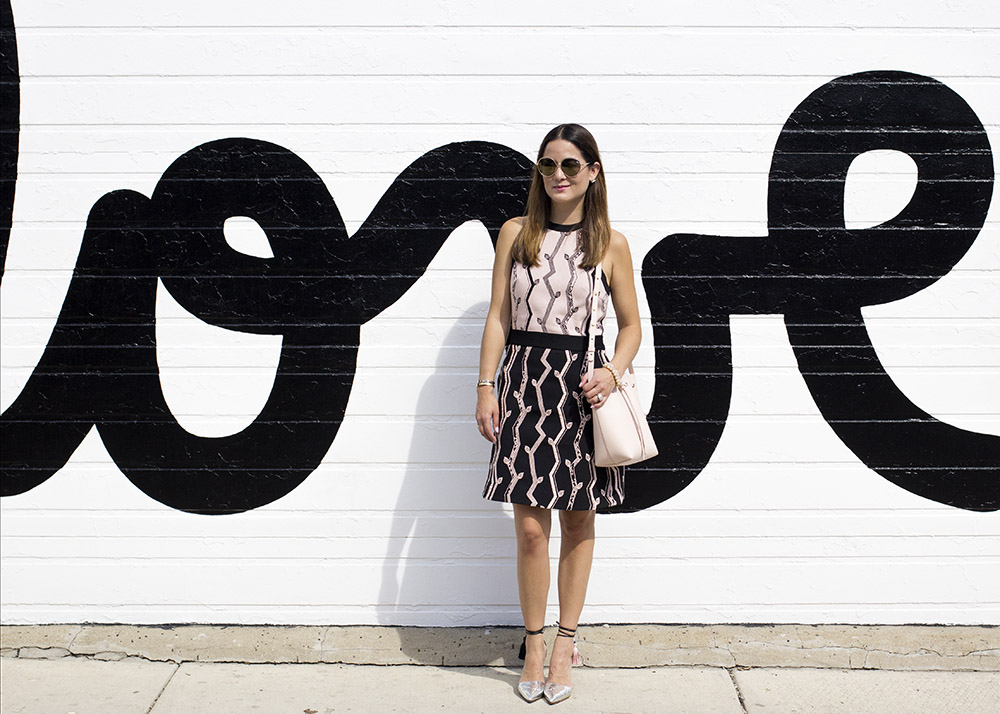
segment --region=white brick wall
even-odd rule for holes
[[[767,176],[775,140],[788,115],[810,92],[839,75],[890,68],[932,76],[961,94],[984,123],[996,152],[1000,146],[1000,13],[992,2],[703,3],[579,2],[571,9],[540,3],[360,3],[227,1],[150,3],[20,0],[13,2],[22,79],[19,178],[2,300],[2,409],[14,401],[45,348],[67,289],[89,210],[104,193],[125,187],[148,195],[165,168],[185,151],[209,140],[246,135],[293,150],[323,178],[353,234],[403,168],[436,146],[463,140],[499,141],[532,157],[547,127],[576,120],[594,131],[606,160],[613,224],[629,237],[636,265],[655,243],[672,232],[765,235]],[[181,513],[149,499],[118,472],[94,430],[61,472],[27,493],[2,499],[2,622],[162,622],[483,624],[519,622],[510,511],[480,499],[488,452],[470,417],[492,254],[484,228],[469,223],[453,233],[424,276],[404,297],[362,328],[357,374],[343,426],[321,466],[287,497],[244,514],[212,517]],[[832,434],[804,386],[779,316],[734,317],[734,395],[725,434],[707,469],[684,492],[647,512],[599,517],[597,555],[583,620],[591,622],[713,622],[1000,623],[1000,516],[940,506],[894,486],[867,468]],[[1000,436],[1000,228],[995,204],[975,245],[945,278],[915,296],[864,310],[880,358],[896,383],[922,410],[961,428]],[[281,339],[211,328],[185,312],[161,287],[158,298],[158,353],[165,396],[181,425],[201,436],[232,434],[252,422],[270,390]],[[914,182],[905,162],[873,162],[848,185],[850,219],[880,221],[905,203]],[[651,399],[653,354],[648,319],[636,368]],[[267,254],[251,230],[243,250]]]

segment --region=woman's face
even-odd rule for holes
[[[596,179],[600,169],[599,164],[595,163],[589,167],[586,166],[586,161],[580,151],[572,142],[562,139],[556,139],[548,143],[540,157],[552,159],[557,165],[555,173],[551,176],[540,176],[543,182],[545,190],[553,204],[566,204],[570,205],[580,202],[585,195],[591,181]],[[574,176],[569,176],[563,172],[562,165],[563,159],[576,159],[583,167],[581,171]]]

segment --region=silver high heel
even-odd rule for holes
[[[544,690],[544,682],[536,680],[520,681],[517,688],[520,695],[529,703],[537,700],[543,696]],[[519,654],[519,659],[524,660],[526,656],[526,637],[529,635],[542,635],[544,628],[537,630],[525,630],[526,634],[523,640]]]
[[[544,695],[549,704],[555,704],[569,698],[572,691],[572,686],[547,682],[544,686]],[[564,627],[557,622],[558,628],[557,637],[565,637],[574,638],[574,650],[571,660],[571,666],[574,662],[579,656],[575,643],[575,634],[576,630]]]

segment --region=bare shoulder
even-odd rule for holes
[[[524,223],[524,217],[516,217],[507,220],[501,227],[498,239],[512,242],[520,231]]]
[[[633,268],[631,256],[628,242],[624,235],[618,231],[612,229],[611,236],[605,261],[605,269],[608,275],[608,279],[613,287],[617,281],[613,277],[620,272],[631,275]]]
[[[497,249],[498,253],[510,253],[514,242],[522,227],[524,221],[523,217],[516,217],[508,220],[502,225],[497,240]]]
[[[628,242],[625,236],[619,231],[612,229],[611,234],[610,248],[614,251],[629,250]]]
[[[620,232],[612,229],[611,234],[611,239],[609,245],[609,252],[610,256],[614,262],[631,262],[630,251],[628,242],[625,236]]]

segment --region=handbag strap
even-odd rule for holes
[[[594,272],[594,280],[591,298],[590,318],[588,332],[588,346],[586,356],[588,368],[586,375],[588,381],[593,374],[595,362],[595,341],[596,313],[598,293],[598,287],[602,278],[602,264],[598,262]]]

